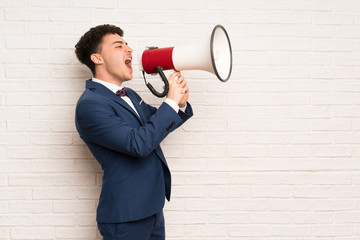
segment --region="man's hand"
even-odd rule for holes
[[[180,77],[176,80],[176,83],[180,86],[184,88],[182,89],[186,92],[185,93],[183,97],[180,101],[178,105],[179,105],[180,108],[184,108],[186,105],[189,95],[189,88],[187,86],[187,82],[182,76]]]
[[[169,80],[169,91],[167,95],[167,97],[175,102],[180,106],[178,107],[184,107],[186,103],[188,96],[188,89],[186,86],[186,80],[182,77],[180,72],[174,72],[170,75]]]

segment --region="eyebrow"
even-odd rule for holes
[[[112,45],[117,44],[124,44],[124,42],[122,41],[116,41],[112,43],[114,44]],[[129,45],[127,44],[129,43],[125,42],[126,45]]]

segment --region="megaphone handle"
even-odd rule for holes
[[[156,96],[160,98],[165,97],[167,94],[169,90],[169,83],[164,73],[163,74],[163,69],[159,66],[155,67],[156,70],[159,74],[163,81],[165,85],[164,87],[164,91],[161,93],[160,93],[157,91],[155,89],[151,84],[152,83],[147,83],[146,80],[145,76],[145,72],[143,70],[143,74],[146,85],[151,92]]]

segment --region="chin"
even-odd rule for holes
[[[125,81],[129,81],[133,79],[133,75],[130,76],[125,79]]]

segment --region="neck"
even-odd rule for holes
[[[106,72],[106,73],[97,72],[94,77],[100,80],[108,82],[116,85],[120,87],[121,86],[122,86],[123,81],[119,79],[118,79]]]

